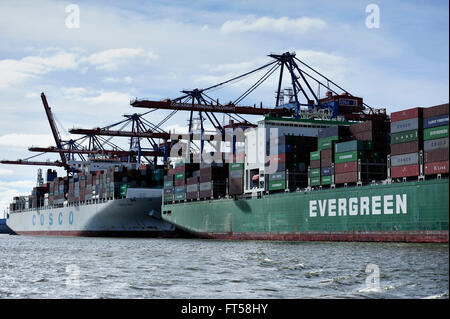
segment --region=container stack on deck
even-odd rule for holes
[[[279,191],[287,189],[285,188],[295,189],[298,187],[306,187],[308,182],[307,169],[310,162],[309,152],[317,148],[317,139],[313,137],[286,135],[284,135],[277,138],[277,145],[270,141],[269,158],[265,170],[270,172],[268,178],[268,185],[267,189],[270,191]]]
[[[87,173],[82,172],[76,173],[71,177],[67,176],[63,177],[57,177],[54,171],[50,179],[40,187],[34,187],[30,196],[23,196],[15,198],[10,206],[10,211],[36,208],[44,206],[62,205],[66,202],[72,204],[83,202],[95,199],[109,199],[126,197],[128,187],[162,187],[164,176],[164,169],[159,167],[151,167],[148,165],[144,165],[137,170],[134,169],[130,170],[123,166],[113,167],[104,170]]]
[[[423,147],[424,153],[424,175],[449,174],[449,104],[441,105],[423,109],[423,125],[424,129],[423,134],[424,143]]]
[[[228,179],[229,183],[228,187],[230,196],[240,195],[243,194],[244,190],[244,165],[243,160],[242,158],[242,162],[238,162],[230,163],[228,165],[229,170],[228,175]]]
[[[170,169],[168,175],[164,176],[163,193],[163,199],[164,203],[172,202],[174,199],[174,177]]]
[[[226,186],[227,188],[226,180],[228,176],[227,168],[224,164],[210,163],[212,164],[202,162],[200,167],[199,188],[199,198],[216,198],[221,197],[226,195]]]
[[[360,164],[365,158],[366,142],[357,140],[353,140],[335,144],[335,184],[356,183],[359,179],[358,173],[360,172]]]
[[[418,107],[397,112],[391,113],[391,177],[394,178],[410,177],[419,176],[420,172],[420,152],[423,148],[423,108]]]
[[[169,170],[166,176],[164,176],[163,197],[164,202],[179,201],[183,201],[187,199],[192,199],[197,198],[197,193],[193,189],[193,184],[196,183],[199,177],[199,164],[187,163],[183,160],[181,160],[175,163],[175,167]]]
[[[317,151],[310,152],[310,168],[309,172],[310,182],[310,186],[328,185],[332,184],[334,172],[333,171],[333,158],[335,158],[335,144],[339,141],[344,141],[349,139],[350,133],[348,126],[329,126],[331,127],[319,129],[317,142],[318,146]]]

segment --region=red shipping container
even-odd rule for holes
[[[212,176],[210,175],[200,175],[199,180],[200,183],[208,182],[212,181]]]
[[[199,177],[195,176],[197,177],[191,177],[186,179],[186,184],[188,185],[197,184],[199,180]]]
[[[391,145],[391,155],[398,155],[412,153],[416,153],[420,152],[419,141],[414,141],[412,142],[392,144]]]
[[[425,118],[429,118],[438,116],[445,115],[449,114],[449,104],[447,103],[448,104],[444,104],[426,108],[423,111],[423,117]]]
[[[424,166],[424,172],[426,174],[424,175],[449,173],[449,161],[442,161],[444,162],[426,163]]]
[[[417,108],[413,108],[396,112],[391,113],[391,122],[395,122],[414,118],[422,118],[423,112],[423,108],[419,107],[415,107]]]
[[[286,160],[286,154],[284,153],[280,153],[282,154],[270,155],[269,156],[269,161],[271,162],[280,163],[284,163]]]
[[[321,162],[320,160],[313,160],[311,161],[310,162],[310,167],[311,169],[320,168]]]
[[[335,184],[341,184],[346,183],[357,182],[358,178],[358,173],[356,172],[345,172],[347,173],[335,174]]]
[[[321,159],[328,159],[332,158],[332,149],[328,149],[324,150],[321,150]]]
[[[186,199],[197,199],[198,197],[198,192],[187,192],[186,195]]]
[[[336,163],[335,166],[335,174],[340,174],[348,172],[356,172],[358,167],[358,162],[356,161],[352,162],[340,163]]]
[[[185,184],[185,180],[183,179],[177,179],[174,181],[174,185],[177,186],[184,186]]]
[[[409,177],[414,176],[418,176],[419,174],[419,165],[415,164],[413,165],[401,166],[391,167],[391,178]]]
[[[332,158],[330,157],[324,157],[326,158],[321,158],[320,163],[321,161],[321,167],[330,167],[332,164]]]
[[[229,182],[229,195],[239,195],[243,193],[243,179],[241,178],[237,178],[233,179],[230,179]]]
[[[443,149],[438,149],[424,152],[424,162],[427,163],[433,163],[437,162],[448,161],[449,159],[449,149],[447,148]]]

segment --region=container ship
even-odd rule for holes
[[[162,218],[175,226],[202,238],[313,241],[351,241],[448,242],[449,218],[449,104],[430,107],[418,107],[392,113],[385,121],[370,120],[358,122],[343,120],[297,118],[267,115],[258,124],[258,128],[245,130],[245,145],[227,157],[229,162],[195,163],[188,157],[178,162],[164,177]]]
[[[41,170],[39,170],[37,185],[30,196],[21,196],[15,197],[10,205],[7,215],[6,224],[15,234],[24,235],[69,236],[109,236],[146,237],[178,237],[179,233],[172,224],[162,220],[161,215],[161,196],[164,172],[164,168],[147,165],[128,164],[110,159],[100,158],[93,158],[82,163],[82,168],[78,167],[78,172],[70,176],[58,177],[56,171],[48,170],[45,184],[43,180]]]

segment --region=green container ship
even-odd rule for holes
[[[449,216],[449,178],[431,180],[367,186],[273,194],[249,199],[222,199],[177,203],[163,206],[163,219],[184,230],[203,238],[304,241],[385,241],[408,242],[448,242]]]
[[[377,138],[371,126],[367,125],[374,136],[370,142],[350,142],[346,144],[360,146],[341,149],[343,145],[338,145],[338,151],[346,151],[333,156],[331,151],[309,150],[306,161],[321,163],[321,168],[311,167],[305,171],[294,171],[293,167],[303,167],[289,162],[293,160],[292,151],[277,158],[286,158],[286,162],[279,163],[278,168],[282,167],[283,173],[269,172],[267,166],[254,164],[246,160],[257,152],[249,146],[259,144],[246,141],[246,159],[240,166],[243,171],[243,190],[240,196],[224,194],[219,198],[211,197],[206,199],[165,202],[162,207],[162,218],[180,229],[203,238],[249,240],[323,241],[433,242],[438,243],[449,243],[449,193],[448,160],[437,165],[438,169],[425,176],[422,172],[425,165],[420,163],[421,172],[410,174],[415,165],[391,167],[388,159],[386,133]],[[352,123],[327,121],[267,117],[258,123],[258,129],[266,130],[265,136],[270,136],[269,129],[277,127],[279,136],[297,134],[303,137],[317,137],[321,130],[333,130],[333,126],[343,126],[351,128]],[[393,143],[403,143],[423,136],[423,130],[392,134]],[[374,157],[378,152],[359,147],[366,144],[383,146],[382,155]],[[263,152],[272,156],[268,150],[271,149],[268,138],[260,144]],[[364,166],[376,174],[364,179]],[[391,171],[406,177],[393,178],[389,175]],[[309,146],[310,142],[303,145],[291,145],[299,149]],[[322,168],[332,171],[331,175],[321,173]],[[356,132],[355,136],[367,137],[367,133]],[[302,179],[307,173],[307,185],[301,184]],[[321,153],[328,152],[328,159],[321,158]],[[357,128],[364,129],[364,124],[355,124]],[[317,150],[323,148],[323,144],[317,143]],[[300,184],[292,184],[300,180]]]

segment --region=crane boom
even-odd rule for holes
[[[61,152],[71,154],[69,153],[78,154],[104,154],[121,156],[125,156],[137,154],[137,152],[131,151],[108,150],[86,150],[80,149],[82,150],[70,149],[60,149],[52,147],[45,148],[39,147],[30,147],[28,151],[39,152],[44,152],[57,153]],[[162,156],[165,154],[161,151],[141,151],[141,156]]]
[[[114,136],[129,137],[153,138],[170,139],[170,133],[154,132],[135,132],[127,131],[107,130],[98,128],[90,129],[85,129],[79,128],[81,129],[70,129],[69,132],[73,134],[94,135]]]
[[[54,118],[50,108],[47,102],[47,100],[45,95],[42,91],[41,96],[41,97],[47,117],[51,128],[52,134],[55,140],[56,145],[58,149],[63,149],[62,145],[60,135],[56,126]],[[62,163],[65,164],[67,163],[65,156],[63,152],[59,152],[61,159]]]
[[[281,109],[275,109],[258,107],[244,106],[236,106],[232,104],[222,105],[205,104],[191,103],[187,103],[175,102],[169,99],[162,101],[136,100],[130,103],[134,107],[164,109],[187,111],[209,112],[224,113],[236,114],[259,115],[263,115],[271,113],[275,113],[280,115],[284,115],[288,116],[291,115],[291,111],[287,109],[279,108]]]
[[[1,160],[0,163],[3,164],[25,165],[29,165],[46,166],[51,166],[64,167],[68,166],[68,165],[58,161],[53,162],[37,161],[17,160]]]

